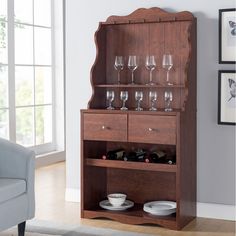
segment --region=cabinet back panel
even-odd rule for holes
[[[174,145],[165,145],[155,144],[137,143],[131,143],[111,142],[107,142],[107,151],[113,150],[121,148],[125,149],[126,152],[134,151],[138,149],[142,149],[146,151],[153,152],[159,150],[160,150],[164,151],[170,155],[172,155],[176,153],[176,146]]]
[[[107,169],[107,192],[110,193],[121,192],[127,194],[127,198],[136,202],[142,204],[148,201],[161,200],[169,200],[176,201],[176,177],[175,173],[169,173],[153,172],[149,171],[147,176],[147,171],[134,170],[130,171],[131,170],[115,169]]]
[[[99,84],[117,84],[117,70],[114,69],[115,56],[123,56],[125,65],[120,74],[121,84],[129,84],[131,81],[131,71],[127,68],[129,54],[138,56],[138,67],[134,72],[134,79],[137,84],[146,84],[149,80],[149,72],[145,66],[145,60],[147,55],[155,55],[156,67],[153,73],[153,81],[162,85],[166,83],[166,71],[162,66],[162,59],[164,54],[172,54],[173,58],[173,66],[170,71],[170,81],[179,85],[186,85],[186,80],[189,59],[190,45],[188,36],[191,23],[190,21],[184,21],[180,22],[172,22],[143,24],[106,25],[102,25],[97,34],[97,43],[99,49],[97,58],[92,71],[92,86]],[[147,85],[147,88],[132,89],[128,88],[109,88],[115,90],[116,94],[114,103],[115,107],[120,108],[121,104],[119,96],[121,90],[129,90],[129,98],[126,103],[128,108],[133,109],[136,105],[134,94],[136,89],[144,91],[144,96],[141,106],[147,110],[150,106],[148,95],[151,87]],[[163,88],[155,89],[158,93],[158,97],[157,108],[164,108],[164,94],[165,90],[170,89],[173,93],[173,97],[172,108],[179,109],[183,107],[186,96],[186,88],[179,89],[180,88]],[[89,108],[106,108],[106,102],[105,98],[106,92],[106,88],[95,88],[94,93],[89,104]]]
[[[106,26],[106,40],[107,44],[106,51],[106,75],[108,84],[117,84],[117,72],[114,68],[115,56],[124,56],[125,60],[125,66],[121,74],[121,83],[126,84],[131,82],[131,73],[127,67],[129,54],[138,56],[138,68],[134,71],[135,79],[136,84],[146,84],[149,80],[149,73],[145,66],[145,59],[147,55],[154,55],[156,60],[156,67],[153,73],[153,81],[163,85],[166,80],[166,72],[162,67],[162,58],[164,54],[173,54],[173,67],[170,71],[170,79],[177,84],[184,84],[184,74],[189,55],[188,31],[190,23],[192,22],[185,21],[181,22],[171,22],[161,23],[121,25],[112,25]]]
[[[107,193],[106,184],[106,177],[107,169],[105,168],[90,167],[86,167],[85,169],[84,167],[83,187],[83,194],[82,198],[84,209],[91,209],[98,206],[99,202],[107,196],[106,191]]]
[[[100,141],[84,141],[84,146],[83,157],[84,159],[89,158],[102,158],[103,155],[106,154],[106,142]]]

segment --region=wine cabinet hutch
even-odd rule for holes
[[[82,175],[81,214],[81,218],[106,218],[129,224],[156,224],[167,228],[180,230],[196,216],[196,19],[191,13],[186,11],[175,13],[170,13],[156,7],[148,9],[139,9],[127,16],[110,16],[105,22],[101,22],[95,34],[95,40],[97,52],[96,59],[91,71],[92,96],[88,104],[88,109],[81,110],[81,171]],[[147,150],[163,150],[170,154],[176,155],[176,164],[164,164],[110,160],[103,160],[102,157],[107,151],[122,148],[129,151],[141,148]],[[135,203],[134,207],[124,211],[113,211],[105,210],[99,207],[99,202],[107,198],[107,194],[116,192],[126,193],[128,199]],[[168,216],[154,216],[143,211],[143,204],[149,201],[156,201],[163,200],[175,201],[177,205],[176,213]],[[163,54],[173,54],[173,66],[169,75],[173,85],[166,85],[166,72],[162,67],[162,60]],[[153,81],[157,84],[148,86],[149,74],[145,66],[145,55],[155,55],[156,61],[156,67],[153,73]],[[129,55],[139,55],[139,65],[135,73],[135,84],[130,84],[131,74],[127,66],[127,59]],[[117,71],[113,68],[116,55],[122,55],[125,59],[125,65],[120,74],[120,84],[117,83]],[[149,91],[156,91],[158,96],[156,105],[158,111],[149,111],[150,103],[148,96]],[[172,111],[165,111],[164,91],[171,91],[173,95]],[[113,90],[115,94],[113,105],[115,110],[107,110],[106,90]],[[136,111],[135,91],[143,91],[142,111]],[[122,103],[119,93],[124,90],[128,91],[129,97],[126,103],[128,110],[120,110]]]

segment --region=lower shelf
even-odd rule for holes
[[[106,218],[127,224],[155,224],[171,229],[177,229],[176,215],[174,214],[173,214],[169,216],[155,216],[147,213],[142,210],[142,205],[136,204],[135,205],[132,209],[129,209],[125,211],[112,211],[106,210],[99,208],[90,210],[86,210],[82,211],[82,217],[85,218]]]

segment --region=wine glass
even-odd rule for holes
[[[120,73],[124,68],[124,60],[122,56],[116,56],[115,59],[114,68],[117,70],[118,74],[118,84],[120,84]]]
[[[120,110],[128,110],[128,109],[125,105],[125,103],[128,99],[128,91],[121,91],[120,94],[120,99],[121,99],[123,103],[122,104],[122,108],[121,106]]]
[[[167,70],[167,76],[166,81],[167,85],[172,85],[174,84],[170,82],[169,79],[169,72],[170,70],[173,66],[173,58],[171,54],[165,54],[164,53],[163,58],[162,64],[163,68]]]
[[[149,69],[149,83],[146,84],[148,85],[155,85],[155,84],[152,79],[152,73],[153,71],[156,67],[155,57],[153,55],[151,56],[146,56],[146,60],[145,65],[147,69],[148,71]]]
[[[109,89],[106,93],[106,98],[109,104],[110,105],[106,108],[109,110],[113,110],[114,108],[112,105],[112,101],[114,100],[115,94],[114,96],[114,91],[110,90]]]
[[[155,103],[157,100],[157,92],[155,91],[150,91],[149,94],[149,99],[151,103],[151,106],[149,110],[151,111],[155,111],[158,109],[155,107]]]
[[[129,56],[128,63],[128,67],[131,71],[131,84],[135,84],[134,81],[134,72],[138,67],[137,57],[135,56]]]
[[[142,111],[143,109],[140,105],[140,104],[143,99],[143,92],[141,91],[136,91],[135,94],[135,99],[137,102],[137,108],[134,109],[137,111]]]
[[[171,105],[172,99],[173,101],[173,96],[171,91],[165,91],[164,95],[165,103],[165,111],[172,111]]]

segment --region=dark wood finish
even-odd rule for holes
[[[196,147],[197,139],[197,122],[196,118],[197,106],[197,80],[196,82],[197,74],[196,65],[197,61],[196,34],[196,18],[192,23],[191,31],[189,31],[189,39],[191,43],[191,55],[189,63],[187,72],[188,84],[188,89],[189,93],[187,99],[185,112],[182,112],[177,116],[179,121],[178,134],[178,142],[179,154],[178,159],[179,167],[179,171],[177,171],[177,184],[179,193],[178,200],[179,207],[177,217],[178,229],[181,229],[193,219],[195,218],[196,214],[196,190],[197,186],[196,177],[197,173],[196,172],[197,160],[196,162],[197,154],[197,145]]]
[[[82,114],[115,114],[115,115],[120,114],[131,114],[148,115],[158,115],[156,116],[162,115],[175,116],[179,114],[179,110],[173,109],[173,111],[166,113],[168,112],[164,112],[164,109],[158,109],[158,110],[154,112],[153,111],[143,110],[140,114],[140,112],[134,110],[122,111],[120,109],[110,110],[109,111],[105,109],[83,109],[81,110]]]
[[[117,168],[121,169],[138,170],[152,171],[169,172],[176,172],[176,165],[162,164],[153,163],[133,162],[118,161],[110,160],[106,160],[89,158],[87,159],[86,160],[86,165],[93,166],[108,168]]]
[[[176,177],[175,173],[165,173],[156,171],[156,172],[152,171],[148,172],[140,170],[133,170],[131,171],[127,169],[117,169],[107,168],[107,193],[122,192],[126,193],[129,199],[133,200],[136,203],[144,204],[146,202],[157,200],[167,200],[176,201]]]
[[[150,89],[154,90],[158,90],[158,108],[164,108],[164,91],[168,89],[172,90],[174,99],[172,108],[184,110],[188,87],[187,84],[187,69],[190,58],[191,44],[189,40],[189,36],[192,26],[192,22],[194,18],[189,12],[173,13],[168,13],[158,8],[140,9],[131,14],[130,16],[124,17],[113,16],[108,18],[107,24],[100,23],[99,28],[95,35],[95,39],[97,50],[97,57],[91,71],[91,82],[93,90],[93,94],[87,108],[102,109],[106,107],[105,95],[107,88],[115,90],[115,99],[114,103],[115,107],[121,107],[121,102],[119,96],[121,90],[125,88],[129,93],[129,98],[127,102],[128,108],[132,109],[135,107],[134,88],[144,90],[144,96],[142,105],[145,109],[149,108],[148,93]],[[125,57],[125,65],[127,65],[128,55],[137,55],[139,59],[139,66],[135,72],[135,81],[137,85],[129,85],[131,78],[131,74],[127,67],[121,72],[121,85],[117,85],[117,72],[114,68],[115,55],[121,55]],[[162,67],[162,55],[170,52],[173,56],[174,66],[170,72],[170,77],[175,86],[168,87],[165,85],[166,77],[166,72]],[[149,80],[147,69],[145,67],[145,57],[150,54],[155,55],[157,67],[153,72],[153,80],[159,85],[153,86],[144,86]],[[127,17],[131,19],[126,22]],[[127,23],[118,23],[122,21]],[[179,88],[182,88],[179,93]]]
[[[166,217],[159,217],[153,216],[144,212],[141,205],[137,206],[139,207],[134,207],[134,208],[128,211],[117,212],[113,212],[100,209],[88,210],[85,211],[84,214],[86,218],[108,218],[122,223],[129,224],[137,224],[135,225],[142,224],[158,224],[158,225],[166,227],[170,229],[176,229],[176,219],[175,215]]]
[[[81,196],[81,216],[85,218],[108,218],[122,223],[137,224],[155,224],[172,229],[181,229],[196,216],[196,81],[196,20],[190,12],[169,13],[159,8],[139,9],[127,16],[110,16],[106,22],[101,22],[95,36],[97,51],[96,59],[91,71],[91,83],[93,92],[88,105],[89,109],[81,111],[81,185],[82,191]],[[165,150],[168,155],[176,155],[176,165],[105,160],[101,158],[109,151],[122,147],[128,152],[142,148],[148,151]],[[115,212],[105,210],[99,207],[99,202],[107,198],[107,194],[115,192],[123,192],[127,194],[129,199],[135,202],[135,206],[125,211]],[[169,200],[176,201],[177,205],[176,214],[165,217],[159,217],[148,214],[143,211],[143,203],[153,200]],[[116,55],[124,56],[127,62],[128,55],[139,55],[139,67],[135,72],[135,85],[130,85],[130,72],[126,67],[121,73],[121,84],[117,85],[117,72],[114,68],[114,60]],[[145,55],[152,54],[156,56],[157,68],[153,73],[153,80],[159,84],[147,87],[148,73],[144,65]],[[173,54],[174,66],[170,72],[170,77],[174,85],[169,87],[165,85],[166,73],[162,67],[162,56],[166,53]],[[148,111],[150,104],[147,93],[153,89],[158,92],[157,112]],[[172,112],[164,112],[164,93],[167,89],[173,92]],[[107,90],[115,90],[115,99],[113,103],[115,110],[105,110],[107,105],[105,95]],[[135,111],[136,103],[134,96],[136,90],[143,90],[144,98],[141,104],[144,110],[140,112]],[[126,104],[129,110],[125,111],[120,111],[121,103],[119,96],[121,90],[128,90],[129,98]]]
[[[21,222],[23,223],[18,224],[18,236],[24,236],[25,234],[25,230],[26,222]]]
[[[172,144],[173,145],[177,144],[176,143],[176,122],[175,117],[171,116],[166,116],[144,115],[129,115],[129,122],[128,129],[129,135],[128,139],[130,142],[147,143]]]
[[[147,9],[143,8],[138,9],[127,16],[110,16],[105,23],[110,24],[122,24],[139,23],[143,23],[147,22],[151,23],[152,22],[162,22],[183,21],[190,21],[194,19],[194,17],[191,12],[185,11],[184,11],[176,13],[170,13],[162,9],[157,7]]]

